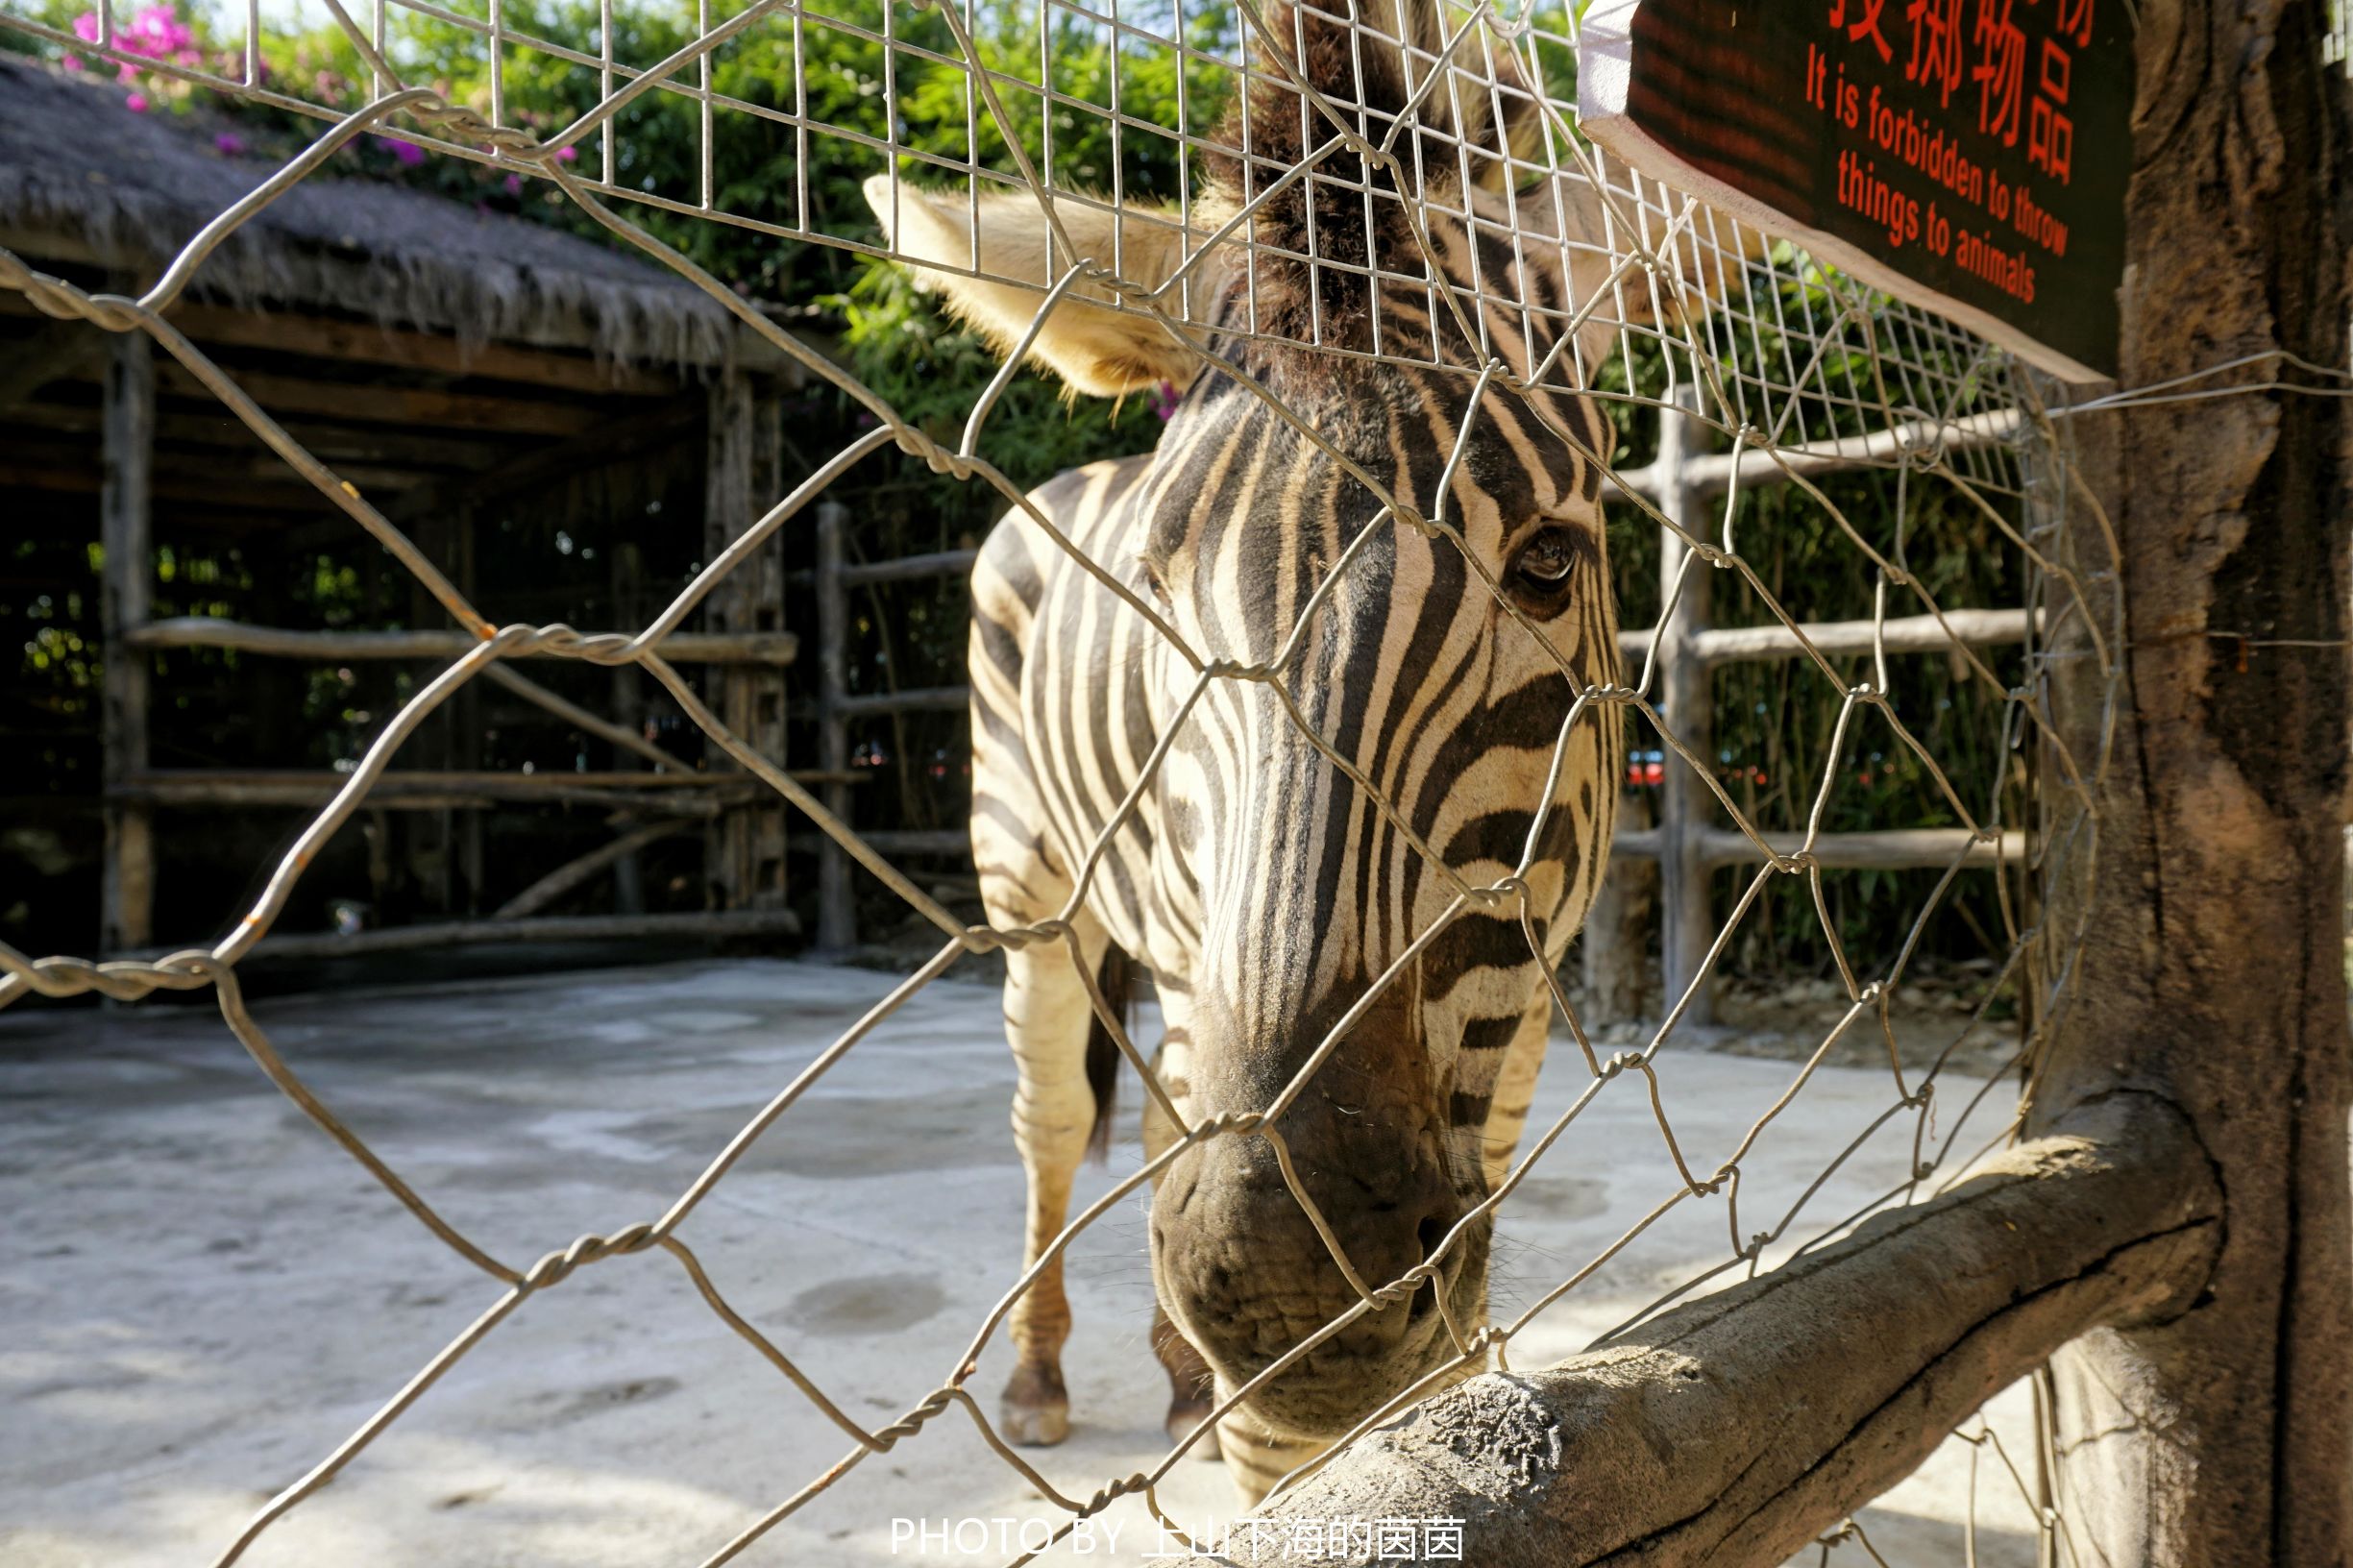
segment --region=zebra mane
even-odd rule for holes
[[[1458,208],[1466,159],[1476,182],[1486,169],[1501,169],[1519,126],[1496,123],[1495,104],[1507,101],[1507,121],[1533,109],[1507,54],[1496,57],[1508,93],[1494,92],[1496,83],[1454,67],[1456,79],[1425,93],[1415,109],[1417,128],[1393,145],[1399,169],[1373,162],[1348,147],[1336,150],[1257,209],[1251,223],[1253,332],[1353,348],[1367,347],[1372,266],[1417,276],[1424,265],[1408,219],[1408,201],[1435,199]],[[1223,197],[1238,206],[1254,199],[1329,140],[1336,129],[1329,115],[1292,83],[1304,83],[1377,145],[1387,137],[1434,69],[1446,36],[1441,0],[1283,0],[1266,11],[1266,34],[1250,86],[1229,110],[1216,142],[1224,149],[1205,157],[1205,171]]]

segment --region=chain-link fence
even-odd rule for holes
[[[1643,1218],[1505,1320],[1444,1315],[1451,1349],[1332,1446],[1385,1422],[1409,1404],[1507,1356],[1526,1328],[1663,1217],[1685,1204],[1724,1204],[1727,1245],[1714,1264],[1663,1292],[1620,1333],[1691,1294],[1946,1188],[2016,1131],[2021,1076],[2066,1003],[2075,934],[2038,921],[2040,874],[2096,846],[2087,803],[2102,757],[2071,754],[2048,723],[2043,650],[2062,628],[2104,673],[2116,634],[2081,594],[2083,575],[2113,570],[2110,545],[2071,480],[2047,385],[1944,321],[1856,286],[1612,163],[1579,135],[1569,101],[1578,26],[1566,8],[1509,13],[1492,5],[1349,21],[1347,48],[1397,61],[1409,94],[1399,110],[1371,113],[1317,80],[1299,12],[1241,1],[1221,20],[1051,0],[1034,12],[993,15],[949,3],[834,12],[783,0],[699,8],[691,40],[658,59],[628,59],[605,4],[592,51],[527,32],[497,0],[483,12],[384,0],[360,14],[320,0],[349,48],[366,63],[363,106],[317,101],[263,71],[264,12],[246,12],[242,70],[155,59],[103,8],[90,37],[13,17],[9,25],[63,49],[177,76],[326,124],[309,149],[192,237],[161,280],[138,297],[87,290],[0,253],[0,282],[60,320],[151,338],[356,527],[380,542],[475,641],[385,723],[251,909],[218,943],[152,961],[1,955],[0,1006],[31,994],[133,999],[207,987],[260,1069],[429,1230],[494,1283],[481,1314],[361,1426],[258,1511],[217,1560],[233,1562],[287,1511],[331,1482],[459,1360],[580,1269],[656,1249],[683,1269],[712,1311],[843,1432],[842,1458],[706,1559],[733,1558],[865,1462],[953,1413],[1054,1507],[1067,1530],[1126,1495],[1160,1512],[1154,1487],[1211,1427],[1139,1473],[1075,1482],[1017,1446],[967,1384],[983,1352],[1073,1237],[1215,1139],[1256,1140],[1271,1152],[1357,1301],[1254,1374],[1221,1385],[1212,1419],[1245,1418],[1266,1387],[1334,1338],[1427,1292],[1444,1313],[1447,1272],[1537,1166],[1557,1166],[1577,1118],[1606,1095],[1645,1095],[1676,1175]],[[492,1257],[357,1138],[275,1048],[241,996],[237,968],[284,910],[316,849],[359,811],[417,727],[465,684],[525,653],[638,667],[734,762],[804,816],[940,933],[937,953],[782,1088],[661,1214],[573,1240],[528,1264]],[[645,626],[601,632],[505,624],[473,602],[333,466],[317,459],[176,327],[170,307],[199,281],[208,256],[341,147],[372,132],[544,181],[617,241],[654,257],[871,416],[873,425],[773,502]],[[713,589],[854,466],[896,453],[991,489],[1171,653],[1184,673],[1115,810],[1073,845],[1072,892],[1049,919],[969,925],[846,826],[821,799],[724,722],[664,652]],[[1066,954],[1097,1024],[1164,1119],[1168,1139],[1073,1218],[1051,1229],[929,1394],[880,1426],[774,1326],[730,1305],[680,1234],[681,1227],[762,1137],[791,1137],[792,1112],[809,1089],[913,992],[967,956],[997,949]],[[990,453],[991,412],[1059,310],[1161,329],[1170,354],[1221,378],[1243,344],[1405,370],[1468,398],[1432,494],[1403,492],[1293,407],[1280,381],[1229,377],[1255,426],[1311,450],[1371,498],[1368,520],[1309,595],[1293,622],[1253,628],[1259,658],[1196,646],[1123,565],[1008,478]],[[1443,894],[1262,1104],[1204,1112],[1164,1082],[1081,949],[1104,858],[1221,687],[1260,691]],[[1351,1259],[1330,1193],[1293,1169],[1284,1120],[1391,993],[1466,919],[1515,926],[1572,1042],[1555,1068],[1582,1086],[1410,1269],[1366,1275]],[[1371,541],[1414,534],[1458,555],[1495,637],[1524,640],[1558,669],[1561,715],[1516,864],[1452,864],[1387,788],[1305,713],[1318,624]],[[932,273],[999,285],[1027,322],[1005,329],[1006,369],[943,436],[896,409],[649,229],[628,210],[647,206],[784,239],[887,254],[810,176],[851,146],[878,179],[871,199],[889,226],[920,207],[964,249],[907,247]],[[1731,824],[1683,864],[1749,865],[1720,912],[1680,906],[1710,937],[1674,973],[1664,1017],[1627,1049],[1601,1045],[1556,974],[1576,916],[1539,898],[1549,821],[1630,733]],[[1565,657],[1467,533],[1465,457],[1497,418],[1532,421],[1605,474],[1620,457],[1610,421],[1567,424],[1556,394],[1589,398],[1624,426],[1628,453],[1655,445],[1658,415],[1721,447],[1719,484],[1615,476],[1616,502],[1677,545],[1649,626],[1599,662]],[[1711,972],[1769,891],[1802,886],[1831,957],[1836,1015],[1745,1134],[1724,1150],[1690,1148],[1675,1132],[1677,1079],[1706,1060],[1679,1047]],[[1835,706],[1835,724],[1785,820],[1759,820],[1706,746],[1704,679],[1666,689],[1697,628],[1688,604],[1736,605],[1746,638],[1796,662]],[[1925,885],[1890,881],[1877,895],[1912,899],[1904,938],[1881,951],[1851,951],[1831,913],[1830,806],[1876,765],[1913,772],[1934,811],[1884,829],[1936,829]],[[1818,1066],[1859,1037],[1875,1038],[1888,1075],[1883,1108],[1792,1205],[1762,1217],[1741,1204],[1743,1163],[1763,1140],[1802,1131]],[[1868,566],[1874,613],[1832,639],[1783,607],[1745,500],[1769,481]],[[1995,921],[1972,1009],[1937,1043],[1898,1022],[1898,998],[1923,932],[1967,878],[1989,878]],[[1920,498],[1930,493],[2014,561],[2031,600],[2003,631],[2023,640],[2012,663],[1986,652],[1974,614],[2017,605],[1948,602],[1917,564]],[[1896,697],[1891,654],[1943,654],[1992,732],[1947,750]],[[631,178],[630,110],[651,94],[690,100],[700,128],[684,185]],[[1886,1127],[1909,1132],[1907,1174],[1861,1212],[1817,1216],[1809,1203],[1862,1144]],[[721,176],[730,125],[782,127],[797,153],[755,201]],[[488,62],[485,101],[453,101],[417,74],[426,29]],[[2008,1063],[1948,1095],[1946,1060],[1961,1038],[2015,1012]],[[759,103],[723,90],[731,50],[779,48],[795,91]],[[509,112],[509,83],[527,66],[577,97],[562,124],[534,128]],[[871,106],[838,118],[815,108],[811,84],[855,51]],[[2064,1554],[2048,1469],[1998,1456],[2044,1523],[2046,1553]],[[1074,120],[1101,122],[1117,151],[1107,168],[1066,168],[1056,145]],[[1287,200],[1359,233],[1312,233],[1305,250],[1262,231]],[[1277,277],[1322,279],[1363,309],[1343,325],[1315,292],[1304,311],[1277,300]],[[1823,477],[1830,467],[1882,477],[1883,512],[1842,503]],[[1008,198],[1029,203],[1021,243],[985,246],[981,215]],[[1145,79],[1165,84],[1174,124],[1128,109]],[[1131,190],[1132,144],[1152,143],[1158,185]],[[1267,103],[1293,106],[1283,137],[1264,131]]]

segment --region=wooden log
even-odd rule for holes
[[[753,936],[797,934],[800,922],[790,909],[765,910],[461,920],[378,929],[346,936],[306,934],[264,937],[246,961],[315,960],[495,943],[606,941],[647,937],[730,939]]]
[[[844,586],[856,586],[968,575],[978,554],[977,550],[954,550],[880,561],[845,564],[841,576]]]
[[[154,555],[151,529],[151,471],[156,388],[151,341],[143,332],[112,334],[107,341],[100,510],[103,689],[101,709],[102,778],[110,790],[105,808],[100,951],[112,953],[142,946],[152,940],[155,861],[152,816],[144,802],[111,794],[112,788],[143,772],[148,763],[149,669],[147,656],[133,635],[149,620]]]
[[[1846,870],[1944,869],[1957,861],[1970,868],[2022,867],[2026,850],[2026,834],[2015,829],[2002,832],[1995,842],[1976,842],[1965,828],[1931,828],[1819,834],[1812,853],[1824,869]],[[1766,856],[1747,835],[1734,830],[1710,828],[1699,835],[1699,856],[1708,867],[1762,863]],[[1804,845],[1802,832],[1776,831],[1759,834],[1777,854],[1797,854]]]
[[[970,691],[968,685],[903,690],[898,692],[842,697],[835,709],[844,718],[877,716],[897,713],[927,711],[963,713],[969,708]]]
[[[1701,456],[1674,471],[1662,461],[1611,477],[1615,488],[1658,499],[1670,478],[1702,496],[1722,495],[1737,470],[1742,488],[1788,482],[1793,474],[1814,480],[1831,474],[1898,464],[1906,450],[1929,450],[1940,445],[1948,453],[2003,444],[2018,439],[2025,428],[2024,416],[2016,409],[1999,409],[1959,418],[1947,423],[1912,422],[1861,435],[1775,450],[1752,448],[1739,452]]]
[[[1293,1519],[1460,1519],[1464,1560],[1492,1568],[1772,1568],[1916,1468],[1957,1424],[2080,1333],[2165,1321],[2195,1302],[2223,1244],[2222,1194],[2180,1112],[2150,1095],[2118,1094],[2028,1143],[2000,1152],[1944,1195],[1867,1219],[1849,1239],[1809,1252],[1763,1276],[1665,1312],[1545,1371],[1480,1376],[1358,1442],[1263,1511],[1262,1535],[1236,1528],[1233,1564],[1373,1568],[1375,1543],[1334,1548],[1328,1531],[1302,1555]]]
[[[1891,618],[1878,629],[1871,620],[1802,624],[1796,628],[1781,625],[1705,630],[1692,640],[1692,652],[1705,663],[1716,664],[1801,657],[1804,651],[1798,635],[1801,630],[1816,650],[1829,657],[1872,654],[1883,629],[1885,650],[1891,653],[1946,652],[1956,647],[2016,646],[2025,642],[2029,617],[2024,610],[1955,609],[1942,616],[1924,615]]]
[[[913,854],[969,858],[971,851],[969,832],[964,829],[876,829],[859,832],[860,839],[880,853],[886,855]],[[813,833],[795,836],[791,843],[793,849],[821,851],[833,842],[828,834]]]
[[[490,678],[552,714],[621,749],[650,761],[657,772],[689,772],[688,765],[646,740],[641,734],[607,721],[513,671],[503,661],[491,664],[484,674]]]
[[[602,773],[559,772],[527,774],[513,772],[395,770],[382,774],[370,794],[370,801],[391,807],[429,802],[434,806],[504,802],[587,803],[605,810],[633,796],[632,810],[673,810],[700,811],[711,801],[742,802],[761,797],[768,786],[750,774],[735,773],[623,772]],[[154,806],[318,806],[328,801],[349,781],[344,774],[322,771],[150,770],[133,774],[108,789],[109,797]],[[854,772],[846,777],[812,770],[791,773],[797,781],[809,784],[868,782],[867,775]]]
[[[206,617],[177,617],[150,623],[131,634],[132,645],[142,648],[224,648],[261,654],[321,661],[389,659],[456,660],[475,645],[476,640],[456,630],[313,631],[262,626]],[[741,633],[674,632],[655,646],[662,656],[674,663],[787,665],[797,656],[797,636],[788,631]],[[536,651],[523,656],[551,657],[558,655]]]
[[[660,840],[688,830],[695,825],[692,821],[674,820],[643,825],[581,855],[535,881],[493,913],[493,920],[508,921],[528,917],[588,883],[608,869],[615,869],[633,854]]]

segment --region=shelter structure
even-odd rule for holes
[[[294,436],[401,525],[493,620],[638,625],[782,492],[789,467],[782,425],[801,386],[797,367],[716,303],[669,272],[553,227],[380,178],[310,179],[284,194],[207,258],[170,319]],[[0,299],[0,508],[12,518],[5,591],[29,650],[4,718],[19,781],[5,787],[47,860],[87,886],[80,842],[103,858],[100,948],[112,954],[208,936],[242,889],[205,890],[216,842],[282,834],[331,795],[370,720],[468,645],[429,598],[368,603],[381,552],[148,337],[41,318],[13,291]],[[370,896],[336,935],[274,937],[264,951],[414,943],[457,935],[787,930],[782,809],[720,753],[669,744],[640,674],[545,663],[528,675],[502,664],[444,709],[371,797],[363,847]],[[135,111],[119,87],[0,56],[0,244],[43,271],[135,294],[205,224],[275,172],[232,124],[193,112]],[[707,699],[767,756],[781,757],[794,634],[783,625],[783,569],[773,545],[721,585],[664,653],[700,673]],[[558,807],[564,830],[544,842],[485,845],[485,806]],[[639,859],[660,840],[704,838],[700,873],[644,887]],[[612,876],[610,912],[570,923],[544,915]],[[320,908],[287,924],[333,927],[336,912]],[[80,699],[67,666],[89,672]]]

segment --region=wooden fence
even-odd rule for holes
[[[483,676],[613,747],[625,766],[602,772],[393,768],[366,798],[369,810],[457,813],[457,855],[473,887],[482,884],[481,810],[513,803],[584,805],[611,813],[615,837],[542,877],[485,917],[333,935],[271,935],[258,947],[262,956],[315,957],[464,942],[667,935],[718,937],[797,932],[799,923],[785,902],[783,806],[772,789],[725,761],[706,772],[654,745],[636,727],[595,713],[499,661]],[[101,948],[115,957],[153,949],[159,809],[318,809],[346,784],[335,770],[156,768],[149,758],[152,649],[213,649],[306,662],[406,661],[444,666],[475,645],[461,630],[300,630],[208,617],[152,617],[158,376],[144,334],[115,336],[103,391],[102,564],[104,845]],[[710,704],[767,756],[783,753],[787,668],[797,659],[798,637],[784,629],[781,551],[772,543],[716,588],[701,605],[706,631],[673,633],[659,647],[668,660],[711,666]],[[704,547],[713,555],[756,523],[769,496],[781,491],[780,457],[764,434],[776,422],[776,400],[797,378],[725,370],[690,397],[707,429]],[[643,914],[625,895],[613,914],[550,918],[538,912],[601,874],[632,887],[636,852],[666,837],[704,832],[706,909]],[[461,579],[467,578],[473,513],[463,502],[433,491],[435,504],[447,503]],[[839,794],[849,778],[817,772],[794,774]],[[596,373],[637,391],[624,371],[605,366]],[[617,681],[616,710],[630,715]]]
[[[1868,621],[1717,628],[1709,623],[1710,572],[1697,572],[1676,592],[1686,548],[1672,528],[1661,528],[1661,602],[1674,605],[1664,625],[1620,632],[1621,650],[1633,679],[1655,644],[1654,690],[1663,718],[1693,754],[1706,757],[1714,747],[1709,674],[1722,665],[1800,657],[1807,643],[1826,655],[1940,653],[1956,648],[2020,645],[2028,631],[2024,609],[1974,609]],[[1691,768],[1670,753],[1663,769],[1654,825],[1619,827],[1610,883],[1581,940],[1587,983],[1639,992],[1647,952],[1633,921],[1615,918],[1633,863],[1654,862],[1659,876],[1661,969],[1665,996],[1680,998],[1708,962],[1719,936],[1709,909],[1710,875],[1721,866],[1762,863],[1764,853],[1747,835],[1717,825],[1714,795]],[[1663,414],[1657,455],[1650,465],[1614,476],[1619,490],[1644,496],[1668,519],[1697,537],[1712,533],[1712,511],[1735,481],[1745,490],[1877,466],[1931,441],[1947,453],[2008,442],[2017,432],[2017,415],[2005,413],[1925,427],[1900,427],[1817,446],[1715,454],[1698,450],[1703,424],[1688,414]],[[846,559],[846,508],[830,502],[819,507],[817,568],[821,753],[827,807],[850,821],[850,723],[860,718],[907,711],[964,711],[969,687],[956,686],[852,696],[846,687],[851,588],[968,573],[977,551],[950,551],[869,564]],[[1995,843],[1974,843],[1967,828],[1915,829],[1819,834],[1812,852],[1824,868],[1893,870],[2019,864],[2025,848],[2022,832],[2008,830]],[[821,952],[844,953],[858,943],[849,858],[828,840],[821,844],[817,944]],[[968,835],[956,830],[863,831],[862,837],[883,854],[968,855]],[[1697,1025],[1711,1021],[1710,996],[1703,986],[1692,993],[1682,1018]],[[1802,834],[1764,835],[1777,853],[1797,849]]]

